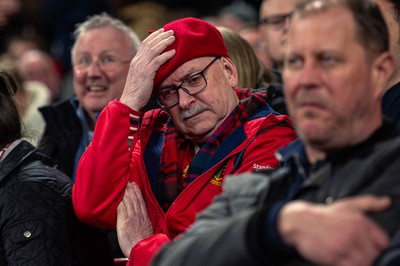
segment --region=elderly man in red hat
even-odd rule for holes
[[[133,265],[147,265],[155,251],[182,232],[193,222],[197,213],[209,205],[215,195],[221,193],[221,185],[225,175],[273,169],[279,167],[274,152],[297,137],[287,116],[276,114],[266,103],[267,93],[237,88],[237,71],[229,56],[221,34],[213,25],[197,18],[185,18],[174,21],[151,33],[144,41],[132,61],[122,97],[109,103],[99,116],[93,139],[80,161],[73,193],[74,208],[79,218],[85,222],[104,228],[118,228],[121,249]],[[153,96],[161,108],[142,113],[143,108]]]

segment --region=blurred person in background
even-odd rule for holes
[[[42,82],[49,89],[51,96],[51,102],[56,102],[60,99],[62,91],[62,79],[61,74],[52,56],[44,51],[33,49],[25,52],[17,59],[17,69],[23,80],[28,81],[35,81]]]
[[[262,36],[259,27],[255,26],[251,26],[242,29],[238,32],[240,36],[248,42],[252,47],[256,55],[266,68],[271,69],[273,68],[273,64],[266,51],[266,46],[265,41]]]
[[[268,84],[272,82],[272,73],[268,71],[260,61],[255,54],[253,49],[248,42],[241,37],[238,33],[226,27],[218,26],[217,28],[221,33],[228,50],[229,55],[233,62],[236,67],[238,74],[238,87],[243,88],[259,88],[264,87]]]
[[[265,0],[261,3],[259,18],[259,25],[265,44],[266,51],[272,63],[272,68],[279,82],[281,82],[281,71],[283,64],[283,59],[284,45],[286,40],[290,17],[293,10],[299,0]]]
[[[13,97],[14,97],[17,106],[23,125],[23,131],[24,135],[29,142],[36,147],[39,143],[45,129],[45,122],[38,109],[51,103],[51,95],[49,90],[43,83],[35,81],[27,81],[22,78],[17,68],[15,59],[5,54],[0,59],[0,65],[2,69],[7,71],[13,78],[19,89],[18,90]]]
[[[236,67],[238,75],[238,87],[243,88],[251,88],[265,90],[268,92],[267,103],[276,111],[281,114],[287,114],[287,112],[283,95],[282,85],[275,82],[275,77],[271,71],[263,65],[256,55],[253,49],[247,41],[242,38],[239,34],[228,28],[220,26],[221,27],[217,27],[220,31],[227,47],[231,59]],[[269,85],[273,84],[273,86]]]
[[[215,18],[216,26],[221,26],[226,27],[233,30],[234,32],[238,32],[242,29],[251,26],[257,25],[257,10],[253,6],[249,4],[244,1],[232,1],[231,3],[222,7],[217,14]]]
[[[47,49],[46,43],[44,38],[36,29],[36,28],[30,25],[28,25],[19,28],[11,33],[12,34],[7,35],[6,44],[6,48],[5,53],[12,57],[13,59],[17,59],[26,51],[33,49],[39,49],[43,50]]]
[[[89,17],[85,22],[78,24],[75,33],[76,39],[71,54],[73,65],[73,85],[75,96],[59,103],[41,108],[40,110],[46,122],[46,130],[40,144],[41,151],[53,158],[60,169],[74,180],[77,163],[87,146],[91,141],[98,114],[109,102],[121,96],[125,83],[130,61],[136,53],[141,42],[135,33],[121,21],[105,13]]]
[[[120,20],[105,13],[92,16],[82,23],[77,25],[75,32],[75,42],[71,52],[71,56],[73,64],[73,87],[75,95],[68,99],[39,109],[45,119],[46,127],[44,135],[40,142],[39,149],[54,160],[60,170],[66,174],[74,181],[77,166],[81,156],[92,139],[98,115],[109,102],[120,97],[125,85],[131,59],[136,54],[140,41],[136,34]],[[122,256],[117,242],[116,235],[111,231],[109,235],[115,258]]]

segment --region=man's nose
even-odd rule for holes
[[[178,89],[177,94],[178,92],[179,100],[179,106],[183,109],[185,109],[189,107],[192,101],[193,102],[195,99],[195,97],[187,93],[182,89]]]

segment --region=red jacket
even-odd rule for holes
[[[271,112],[267,115],[249,121],[244,124],[243,131],[247,138],[218,163],[197,178],[183,190],[166,213],[163,212],[152,191],[148,176],[148,170],[144,162],[144,150],[151,135],[154,130],[160,130],[166,121],[166,113],[159,109],[148,112],[144,115],[153,117],[142,121],[151,121],[151,125],[142,123],[139,130],[132,132],[130,125],[130,115],[142,115],[114,99],[102,112],[97,122],[94,137],[80,161],[73,191],[73,203],[77,216],[86,223],[105,228],[115,229],[117,207],[122,199],[127,181],[136,182],[141,189],[147,206],[148,214],[153,226],[154,234],[135,245],[131,252],[129,263],[136,265],[148,265],[153,254],[165,243],[187,229],[194,221],[197,213],[207,207],[215,196],[221,192],[221,181],[213,175],[216,171],[226,164],[225,174],[234,173],[251,172],[271,167],[275,168],[279,165],[274,155],[276,150],[285,146],[297,136],[290,125],[289,117],[282,115],[276,116]],[[234,161],[243,149],[242,160],[239,168],[235,170]],[[266,132],[255,137],[261,130],[267,128]],[[286,125],[276,125],[286,121]],[[132,142],[132,146],[127,145]]]

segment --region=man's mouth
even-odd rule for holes
[[[106,87],[104,86],[88,86],[87,90],[91,92],[102,92],[106,90]]]
[[[196,116],[202,112],[198,112],[198,113],[187,115],[189,116],[184,116],[183,119],[185,121],[190,119]]]

